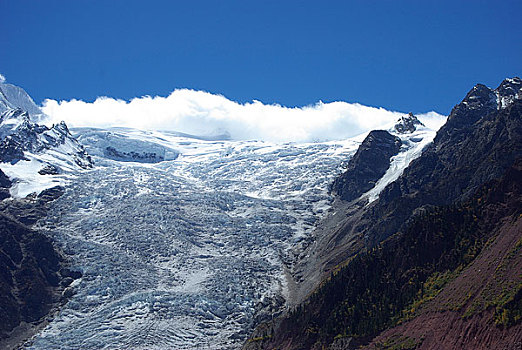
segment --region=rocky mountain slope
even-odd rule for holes
[[[399,178],[388,185],[374,202],[369,203],[365,196],[349,203],[340,202],[332,214],[316,231],[316,240],[303,255],[308,256],[294,271],[296,286],[295,300],[307,300],[282,319],[258,328],[258,332],[246,344],[245,348],[320,348],[329,344],[332,348],[347,348],[369,341],[384,329],[415,316],[416,305],[424,303],[450,281],[460,279],[478,284],[447,284],[451,295],[466,295],[464,302],[451,304],[458,316],[481,317],[480,325],[487,325],[487,312],[497,319],[507,310],[500,327],[512,327],[508,333],[520,341],[519,293],[520,285],[519,262],[518,241],[521,235],[518,219],[522,211],[518,191],[521,179],[516,161],[522,154],[522,122],[521,79],[506,79],[495,91],[479,84],[455,108],[433,141],[418,159],[414,160]],[[495,279],[495,274],[486,269],[491,285],[479,306],[468,309],[476,300],[470,297],[480,284],[466,272],[474,262],[482,267],[482,256],[497,257],[501,262],[507,254],[514,260],[502,279]],[[436,343],[438,338],[424,334],[415,338],[398,338],[399,330],[374,345],[378,347],[413,348]],[[491,339],[506,333],[493,327],[488,334]],[[321,279],[325,281],[309,298],[305,297]],[[509,241],[498,249],[496,239]],[[459,327],[468,327],[473,323],[457,322]],[[445,340],[448,349],[452,347],[449,335]],[[503,342],[490,341],[496,347]],[[500,222],[508,226],[495,226]]]
[[[29,227],[45,216],[50,205],[54,200],[63,194],[62,179],[52,179],[60,174],[91,167],[93,162],[83,149],[70,134],[65,124],[61,123],[50,128],[37,124],[34,120],[42,117],[42,113],[22,88],[0,82],[0,263],[0,348],[5,349],[16,348],[45,324],[47,315],[67,301],[72,294],[72,290],[69,285],[82,274],[68,269],[68,260],[53,244],[47,236]]]
[[[0,316],[3,320],[0,325],[0,348],[7,349],[16,347],[34,333],[45,323],[46,316],[54,310],[61,304],[65,303],[72,294],[73,290],[69,286],[75,278],[82,276],[79,272],[71,271],[68,267],[67,259],[56,249],[50,239],[43,234],[24,225],[20,221],[32,222],[45,215],[45,208],[50,200],[54,199],[56,194],[44,191],[39,197],[29,202],[12,204],[1,203],[0,216],[0,296]]]
[[[375,200],[387,184],[394,181],[402,172],[412,160],[418,157],[433,138],[427,135],[428,128],[413,114],[402,116],[393,127],[388,130],[371,130],[359,146],[356,153],[349,161],[346,170],[334,180],[331,186],[331,192],[344,201],[348,202],[358,199],[364,194],[371,201]]]
[[[489,182],[477,192],[473,199],[467,202],[453,221],[445,219],[447,223],[455,224],[457,220],[462,221],[462,213],[474,211],[473,223],[467,223],[480,233],[474,245],[462,259],[464,263],[431,275],[424,283],[415,297],[415,301],[406,307],[402,314],[402,318],[396,326],[382,333],[372,341],[368,348],[390,348],[397,347],[401,344],[415,344],[417,348],[428,349],[452,348],[459,349],[515,349],[522,344],[522,255],[520,250],[522,246],[522,219],[521,214],[522,200],[522,160],[520,157],[500,180]]]

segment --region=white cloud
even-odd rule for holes
[[[4,75],[0,74],[0,83],[4,83],[6,80]]]
[[[101,97],[90,103],[78,100],[64,101],[46,100],[43,104],[43,112],[50,116],[49,122],[55,123],[64,120],[69,125],[75,127],[111,127],[118,126],[152,130],[171,130],[196,135],[214,135],[228,132],[233,140],[255,139],[278,142],[284,141],[307,142],[345,139],[373,129],[385,127],[394,122],[402,113],[388,111],[382,108],[377,108],[343,102],[321,103],[306,107],[290,108],[278,105],[267,105],[258,101],[242,104],[230,100],[222,96],[194,90],[179,89],[174,91],[167,97],[154,97],[146,96],[126,101],[105,97]]]
[[[443,115],[437,113],[433,111],[430,112],[418,115],[417,116],[418,119],[427,127],[434,130],[438,130],[446,121],[447,117]]]

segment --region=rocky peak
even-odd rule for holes
[[[518,76],[513,78],[508,78],[503,81],[495,91],[497,95],[498,99],[498,109],[505,108],[511,104],[512,104],[514,100],[522,98],[522,80]]]
[[[453,108],[447,120],[446,124],[442,126],[437,134],[434,144],[439,143],[441,146],[447,142],[459,143],[463,135],[472,125],[487,115],[510,106],[522,96],[522,80],[518,77],[506,79],[494,90],[484,85],[480,84],[475,85],[461,102]]]
[[[46,184],[54,184],[46,180],[40,179],[39,176],[57,175],[81,169],[92,168],[93,164],[92,160],[83,147],[70,133],[67,127],[63,122],[50,128],[44,125],[40,125],[30,120],[30,115],[27,111],[17,108],[7,110],[0,114],[0,167],[5,174],[13,184],[12,190],[13,196],[23,197],[28,194],[25,189],[45,189]],[[0,192],[7,190],[11,186],[4,187],[3,191],[0,187]]]
[[[33,132],[40,133],[48,129],[44,126],[31,122],[30,117],[28,112],[18,108],[15,109],[9,109],[0,114],[0,139],[2,139],[9,135],[16,134],[25,134]]]
[[[48,144],[56,147],[57,146],[65,143],[67,139],[73,139],[73,137],[70,133],[68,128],[64,121],[54,125],[49,129],[45,130],[42,135],[45,139]]]
[[[415,132],[418,126],[424,126],[424,124],[418,120],[418,119],[411,111],[408,115],[402,116],[399,119],[393,128],[393,132],[394,131],[400,134],[404,134],[411,133]]]
[[[449,116],[445,126],[447,127],[458,128],[472,124],[482,116],[497,109],[497,96],[495,91],[482,84],[477,84],[469,91],[463,101],[454,107]]]
[[[70,135],[69,129],[64,121],[61,121],[61,122],[53,126],[53,130],[54,129],[61,133],[65,135]]]

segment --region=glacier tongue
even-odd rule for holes
[[[257,319],[270,316],[282,304],[286,289],[282,260],[289,248],[307,237],[317,219],[331,203],[326,187],[340,170],[340,164],[353,154],[358,145],[355,141],[307,144],[271,144],[260,142],[206,141],[158,133],[127,131],[126,138],[156,143],[180,153],[176,159],[157,163],[121,162],[108,159],[96,159],[99,166],[91,171],[78,174],[62,197],[56,201],[47,218],[37,224],[39,229],[55,239],[67,253],[71,253],[75,266],[83,271],[83,277],[73,285],[76,293],[47,327],[32,340],[29,349],[121,348],[148,349],[238,348]]]

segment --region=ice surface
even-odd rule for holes
[[[77,129],[82,132],[79,135],[79,140],[84,146],[89,154],[115,160],[154,163],[166,160],[173,160],[178,156],[178,152],[172,148],[142,139],[132,137],[132,130],[130,137],[126,134],[130,131],[125,132],[119,131],[122,129],[105,130],[92,128]]]
[[[286,293],[282,262],[289,247],[308,235],[331,201],[327,186],[341,170],[341,164],[354,153],[359,143],[355,141],[303,144],[275,144],[252,141],[207,141],[165,133],[130,130],[110,130],[136,146],[138,140],[173,150],[180,154],[176,159],[157,163],[123,162],[96,157],[96,168],[87,172],[80,172],[70,182],[64,195],[55,202],[47,218],[39,222],[37,228],[54,238],[73,259],[73,266],[83,271],[83,277],[75,286],[76,294],[47,327],[33,339],[30,349],[110,349],[121,348],[144,349],[235,349],[241,345],[262,309],[264,317],[270,317]],[[91,130],[76,130],[80,139]]]

